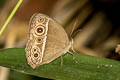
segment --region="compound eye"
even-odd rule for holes
[[[37,27],[35,30],[36,35],[40,36],[44,35],[45,31],[45,27],[40,25],[38,26]]]

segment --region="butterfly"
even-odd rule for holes
[[[44,14],[39,13],[35,13],[31,18],[29,24],[29,35],[25,50],[26,52],[26,56],[28,64],[34,69],[35,68],[41,65],[50,63],[51,62],[57,58],[63,55],[67,52],[68,52],[72,44],[71,40],[69,40],[68,36],[63,27],[58,23],[54,20],[48,16]]]

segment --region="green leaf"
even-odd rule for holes
[[[24,74],[16,71],[10,70],[10,74],[9,75],[8,80],[34,80],[34,77],[30,75]]]
[[[23,73],[28,74],[34,75],[47,78],[59,80],[120,80],[120,63],[117,61],[112,60],[108,59],[95,57],[83,55],[81,54],[75,54],[75,57],[78,63],[76,64],[72,58],[73,57],[69,54],[66,54],[63,58],[63,66],[60,65],[60,58],[59,58],[52,62],[48,64],[44,65],[41,66],[35,69],[32,69],[27,63],[25,56],[25,49],[23,48],[10,48],[12,49],[8,49],[0,50],[0,66],[4,66],[12,69]]]

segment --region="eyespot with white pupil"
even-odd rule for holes
[[[40,33],[44,32],[43,31],[43,28],[37,28],[37,32]]]
[[[36,26],[38,27],[35,29],[36,36],[37,35],[39,36],[44,35],[45,31],[45,30],[44,26],[39,25],[40,26]]]
[[[38,57],[38,53],[36,53],[35,52],[34,57]]]

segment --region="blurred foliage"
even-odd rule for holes
[[[8,78],[8,80],[51,80],[49,79],[43,78],[35,76],[22,73],[12,70],[10,70],[10,74]]]
[[[3,6],[6,0],[0,0],[0,8]]]
[[[11,70],[10,73],[9,78],[7,79],[12,80],[33,80],[34,78],[33,76],[25,74]],[[37,79],[35,79],[35,80],[36,80]]]

